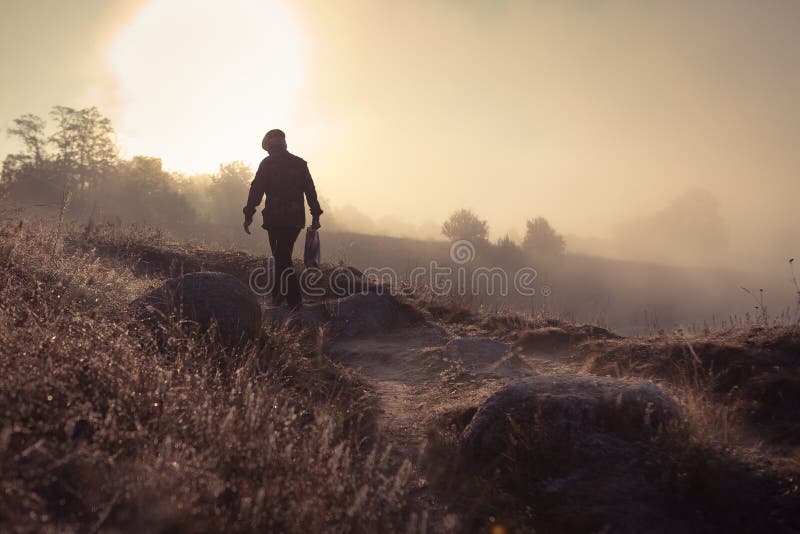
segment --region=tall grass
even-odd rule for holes
[[[369,388],[353,375],[318,355],[306,353],[300,335],[275,326],[264,344],[237,351],[226,349],[211,336],[171,338],[162,351],[149,334],[127,327],[124,304],[159,281],[137,277],[125,266],[111,264],[89,253],[71,254],[52,248],[53,237],[44,225],[6,223],[0,230],[0,480],[0,530],[96,531],[106,529],[220,531],[371,531],[406,525],[409,464],[392,461],[370,423],[374,404]],[[148,239],[129,235],[119,240]]]
[[[726,446],[740,444],[743,436],[743,416],[745,405],[738,396],[738,388],[734,388],[723,396],[718,393],[718,376],[714,370],[713,363],[706,368],[688,338],[683,338],[689,357],[683,362],[673,362],[675,369],[672,392],[682,406],[689,433],[694,439],[706,444]]]

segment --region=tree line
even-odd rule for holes
[[[513,255],[516,248],[520,251],[541,257],[555,257],[560,255],[564,252],[566,243],[563,237],[555,231],[548,221],[543,217],[536,217],[526,221],[526,232],[520,248],[507,235],[499,239],[494,246],[509,255]],[[480,219],[471,209],[461,209],[452,213],[442,226],[442,234],[452,241],[461,240],[467,240],[478,246],[490,246],[488,221]]]
[[[7,155],[3,162],[0,186],[3,194],[19,204],[37,207],[56,207],[76,216],[86,216],[97,221],[108,220],[145,223],[166,228],[181,235],[188,235],[198,228],[206,229],[229,222],[231,217],[239,217],[252,173],[250,167],[241,162],[221,164],[217,173],[189,176],[164,170],[160,158],[137,156],[127,159],[121,157],[112,122],[94,107],[79,109],[56,105],[49,113],[49,121],[31,113],[15,118],[6,133],[21,142],[22,149],[17,153]]]
[[[0,179],[0,193],[10,197],[18,204],[41,207],[54,207],[74,216],[101,221],[139,222],[162,227],[182,236],[204,235],[223,240],[235,240],[239,237],[241,210],[254,171],[240,160],[220,165],[216,173],[190,176],[164,170],[160,158],[137,156],[127,159],[121,157],[112,122],[94,107],[76,109],[64,106],[54,106],[48,115],[49,121],[31,113],[15,118],[6,133],[21,142],[21,150],[4,158]],[[505,257],[514,257],[528,251],[538,256],[557,256],[564,251],[564,240],[543,217],[527,221],[526,235],[520,247],[506,236],[492,246]],[[468,239],[478,246],[489,245],[487,222],[468,209],[461,209],[452,214],[443,224],[442,232],[449,240]],[[335,223],[325,226],[335,229]]]

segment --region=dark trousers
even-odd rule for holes
[[[292,227],[270,227],[268,231],[269,241],[275,264],[275,281],[272,292],[273,303],[278,304],[285,298],[290,306],[301,304],[301,295],[297,275],[294,271],[292,263],[292,255],[295,242],[300,232],[300,228]]]

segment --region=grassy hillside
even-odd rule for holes
[[[763,323],[761,310],[754,309],[754,300],[742,290],[743,286],[764,297],[769,324],[784,324],[800,319],[796,289],[789,279],[788,258],[765,258],[773,272],[770,276],[747,272],[734,265],[722,265],[717,269],[639,262],[568,253],[556,259],[510,254],[492,247],[478,248],[476,258],[465,267],[499,266],[512,272],[523,266],[533,266],[538,272],[535,285],[539,290],[546,285],[552,292],[547,296],[523,297],[512,292],[506,297],[479,295],[472,299],[472,306],[529,311],[547,310],[551,313],[569,317],[572,321],[598,322],[626,334],[649,333],[681,327],[701,330],[705,326],[719,328]],[[414,267],[428,267],[432,260],[441,265],[450,264],[450,244],[445,241],[431,241],[361,234],[328,232],[324,228],[321,233],[323,258],[332,262],[342,262],[363,269],[370,267],[390,267],[405,277]],[[247,236],[235,242],[236,247],[254,254],[266,254],[266,235],[257,232],[254,237]],[[295,256],[302,257],[302,237],[295,247]]]
[[[381,337],[363,353],[332,353],[325,328],[294,328],[285,322],[265,323],[261,342],[245,349],[227,349],[212,335],[188,335],[175,327],[164,344],[132,322],[126,305],[170,277],[195,270],[219,270],[242,278],[263,260],[243,252],[174,242],[157,230],[138,227],[65,228],[58,236],[50,222],[4,220],[0,232],[0,530],[33,531],[397,531],[482,531],[499,522],[519,531],[548,531],[561,521],[538,513],[545,508],[583,517],[584,511],[564,512],[563,507],[500,470],[474,473],[459,457],[460,435],[484,399],[507,382],[470,374],[439,350],[425,347],[408,352],[406,364],[420,368],[380,369],[389,377],[378,382],[346,361],[390,357],[394,344],[415,343],[413,336],[401,330],[390,343]],[[678,402],[683,414],[680,426],[664,437],[668,445],[647,458],[647,480],[674,501],[667,511],[695,530],[735,529],[745,515],[755,527],[791,531],[800,527],[797,479],[800,474],[800,423],[796,409],[800,387],[800,330],[795,326],[733,328],[667,332],[649,337],[622,338],[595,326],[575,324],[549,314],[478,310],[462,300],[438,299],[421,290],[407,299],[441,340],[478,336],[509,346],[538,372],[651,379]],[[612,521],[614,516],[594,511],[592,521]],[[397,386],[411,375],[422,380],[408,388]],[[419,454],[409,447],[416,439],[422,444]],[[399,428],[386,418],[402,417]],[[392,398],[406,403],[391,407]]]
[[[114,528],[135,531],[182,529],[198,531],[249,530],[319,531],[336,524],[336,530],[364,529],[401,524],[407,489],[403,469],[389,464],[386,446],[372,431],[370,392],[358,377],[303,347],[299,336],[277,326],[269,332],[269,343],[240,353],[229,353],[212,338],[182,338],[177,329],[162,352],[148,334],[129,330],[125,304],[160,281],[158,277],[140,276],[124,256],[101,256],[92,251],[65,251],[46,224],[3,225],[0,264],[0,414],[0,471],[4,490],[0,496],[0,529],[79,531]],[[105,235],[107,245],[146,250],[161,243],[158,233],[133,230]],[[84,237],[70,229],[64,238],[67,248]]]
[[[479,267],[500,267],[511,273],[522,267],[534,267],[538,273],[534,284],[538,292],[532,297],[520,295],[511,290],[507,296],[490,295],[483,291],[470,298],[472,307],[530,312],[545,311],[577,321],[599,323],[627,335],[650,333],[678,328],[701,330],[706,326],[717,328],[758,324],[784,324],[796,322],[800,317],[797,289],[792,283],[787,257],[764,257],[762,273],[749,272],[740,265],[720,261],[713,269],[617,259],[571,253],[555,258],[526,254],[517,248],[477,245],[475,258],[463,266],[468,269]],[[431,262],[441,265],[452,265],[449,242],[336,231],[334,225],[321,230],[323,260],[334,264],[341,263],[359,268],[392,268],[401,279],[418,267],[430,269]],[[209,247],[261,256],[268,253],[267,233],[255,225],[251,235],[246,235],[241,228],[239,207],[217,220],[201,220],[196,224],[170,228],[178,233],[181,248],[189,255],[202,255]],[[56,219],[53,208],[27,208],[16,208],[19,217],[36,212],[50,219]],[[67,215],[83,227],[91,218],[91,210]],[[304,240],[302,234],[295,247],[295,257],[302,257]],[[756,300],[742,290],[743,286],[755,294]],[[549,292],[545,297],[542,291],[545,287]]]

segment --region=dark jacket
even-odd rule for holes
[[[317,216],[323,213],[318,201],[314,183],[305,160],[286,151],[271,154],[262,161],[251,184],[247,204],[243,210],[246,218],[250,220],[266,194],[266,204],[263,213],[263,228],[278,227],[290,227],[303,228],[305,224],[304,202],[303,195],[305,194],[312,216]]]

